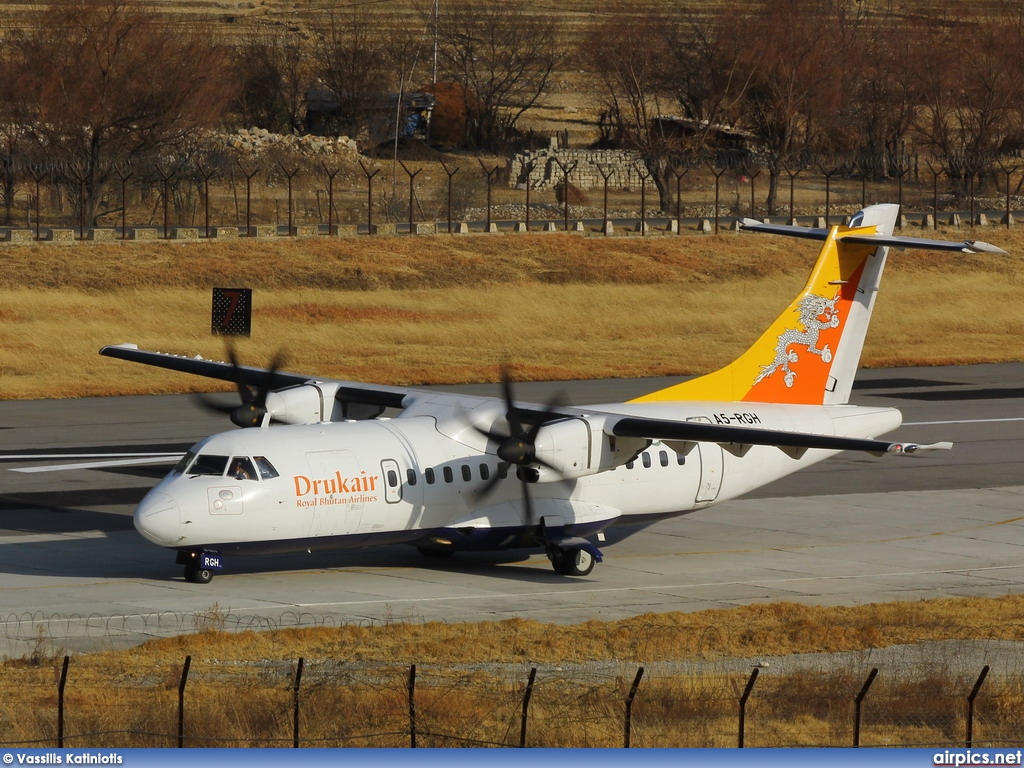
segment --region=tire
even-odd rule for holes
[[[585,549],[577,548],[573,548],[565,550],[561,550],[552,557],[552,563],[555,571],[561,575],[572,576],[585,576],[591,573],[595,564],[595,560],[592,554]]]
[[[213,576],[212,570],[190,565],[186,566],[184,574],[186,581],[199,584],[207,584],[212,580]]]

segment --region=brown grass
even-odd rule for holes
[[[520,619],[458,626],[440,623],[227,633],[212,630],[151,642],[128,651],[82,655],[72,660],[67,701],[69,746],[173,746],[176,742],[176,696],[185,655],[192,656],[186,699],[186,743],[190,746],[289,745],[296,659],[304,658],[301,726],[305,745],[403,747],[409,743],[407,682],[411,663],[417,665],[415,702],[420,746],[517,745],[524,683],[530,666],[541,667],[531,708],[528,744],[549,746],[606,747],[623,743],[623,703],[638,665],[653,666],[641,684],[634,711],[633,744],[639,746],[733,746],[737,741],[736,700],[750,672],[727,674],[686,670],[686,661],[870,648],[948,638],[1021,640],[1024,635],[1024,596],[954,599],[846,608],[819,608],[786,603],[684,614],[646,615],[627,620],[556,627]],[[747,746],[820,745],[847,746],[852,743],[851,701],[869,670],[838,663],[823,671],[781,676],[763,668],[748,707]],[[927,675],[884,670],[866,702],[862,741],[865,745],[955,745],[963,739],[963,703],[982,662],[964,678],[937,662]],[[0,679],[0,742],[8,745],[54,738],[53,709],[59,654],[3,663]],[[1021,729],[1024,698],[1019,679],[988,680],[978,703],[977,738],[990,744],[1011,743]],[[216,626],[216,605],[204,621]]]
[[[249,286],[254,290],[253,338],[239,348],[244,361],[261,365],[284,349],[289,370],[384,383],[456,383],[497,378],[501,366],[510,363],[521,380],[696,374],[725,364],[755,338],[801,286],[815,254],[814,245],[755,235],[605,238],[539,234],[518,236],[322,238],[176,244],[163,242],[7,247],[0,262],[0,326],[5,334],[0,356],[0,397],[8,399],[177,392],[214,388],[217,384],[102,358],[95,353],[104,344],[126,342],[164,351],[223,358],[223,342],[209,333],[210,288]],[[1024,234],[993,228],[984,235],[1013,253],[1008,258],[912,253],[893,255],[863,358],[867,366],[951,364],[1022,359],[1019,346],[1009,342],[1023,331],[1017,301],[1024,278]],[[948,230],[943,236],[958,239],[972,233]]]

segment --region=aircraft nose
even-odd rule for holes
[[[180,518],[179,507],[172,497],[164,493],[150,491],[136,507],[133,518],[136,529],[146,538],[152,542],[164,546],[172,545],[180,539]]]

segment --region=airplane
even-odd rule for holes
[[[143,498],[134,511],[134,526],[149,541],[175,551],[187,582],[208,583],[233,555],[327,550],[401,543],[415,546],[426,557],[446,557],[461,551],[543,549],[558,575],[585,577],[604,556],[597,546],[610,526],[642,524],[689,513],[738,496],[843,451],[904,455],[951,448],[950,442],[922,445],[878,439],[903,422],[897,408],[856,406],[848,402],[889,250],[919,249],[1005,254],[1004,250],[980,241],[955,242],[893,235],[900,206],[880,203],[856,213],[845,225],[815,228],[742,220],[744,230],[822,241],[820,252],[801,292],[748,350],[722,369],[621,403],[582,405],[518,402],[507,374],[498,398],[321,378],[278,370],[279,360],[266,369],[240,365],[232,351],[227,362],[142,350],[128,343],[103,347],[101,355],[235,383],[243,402],[229,411],[236,429],[209,436],[191,448],[168,475]]]

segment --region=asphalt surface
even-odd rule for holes
[[[232,559],[231,568],[207,585],[186,584],[171,552],[147,543],[131,526],[132,507],[167,470],[167,465],[80,468],[28,473],[14,470],[80,462],[58,456],[120,451],[182,452],[197,439],[229,426],[186,396],[0,402],[0,656],[23,656],[44,643],[74,652],[118,647],[214,625],[232,629],[395,621],[472,621],[521,617],[559,623],[615,619],[647,612],[688,611],[784,600],[827,606],[963,595],[995,596],[1024,591],[1024,364],[862,371],[852,399],[858,404],[897,406],[905,416],[897,439],[924,443],[952,439],[955,449],[916,457],[841,455],[742,498],[642,529],[616,529],[602,547],[607,558],[586,579],[558,577],[541,554],[460,555],[443,562],[423,560],[414,549],[402,546],[314,555]],[[573,403],[617,401],[665,386],[661,379],[517,385],[516,398],[543,402],[556,390],[565,390]],[[496,386],[447,388],[497,394]],[[10,460],[11,455],[38,454],[38,458]]]

